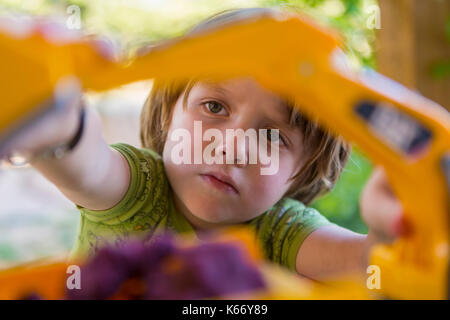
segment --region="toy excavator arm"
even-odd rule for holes
[[[0,133],[33,109],[37,101],[49,95],[55,84],[65,76],[77,76],[86,90],[105,90],[134,81],[153,78],[182,80],[194,77],[206,77],[220,79],[242,76],[252,76],[268,89],[300,102],[301,111],[318,120],[323,126],[355,143],[375,162],[384,166],[391,184],[405,209],[405,214],[413,229],[412,235],[401,238],[392,245],[379,245],[373,249],[370,261],[381,268],[382,284],[381,291],[387,296],[397,298],[446,298],[448,289],[448,245],[450,157],[450,116],[443,108],[393,81],[375,73],[357,73],[343,67],[339,38],[302,16],[282,13],[278,15],[255,15],[239,22],[165,42],[131,61],[116,62],[106,59],[90,44],[82,41],[56,45],[37,32],[21,39],[0,33],[0,67],[8,75],[1,80],[0,93],[4,102],[0,126]]]

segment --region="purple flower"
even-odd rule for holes
[[[179,255],[168,260],[153,272],[149,272],[147,279],[148,288],[147,299],[197,299],[217,297],[257,289],[264,288],[264,282],[262,277],[258,270],[247,261],[240,248],[232,244],[214,243],[207,243],[194,247],[183,250]],[[178,268],[172,268],[169,263],[175,264],[179,264]]]
[[[121,252],[111,247],[103,247],[97,254],[97,255],[81,268],[81,289],[71,289],[66,291],[68,299],[106,299],[114,294],[128,275],[127,268],[127,260],[123,258]]]
[[[168,235],[164,235],[155,238],[153,244],[149,246],[145,246],[142,242],[136,240],[125,242],[116,247],[110,246],[106,246],[99,250],[97,254],[81,268],[81,289],[76,289],[66,290],[67,299],[108,299],[114,295],[125,281],[132,278],[135,279],[143,278],[151,267],[152,268],[159,260],[176,249],[171,237]]]
[[[42,300],[42,298],[38,293],[34,292],[31,292],[21,297],[20,300]]]
[[[100,299],[117,298],[140,299],[196,299],[217,297],[257,289],[264,288],[264,281],[257,268],[250,264],[240,247],[227,243],[205,243],[189,248],[182,248],[176,247],[174,239],[171,235],[158,236],[148,245],[135,241],[129,242],[115,248],[111,247],[106,247],[100,250],[98,254],[81,269],[81,290],[69,289],[66,296],[70,299]]]

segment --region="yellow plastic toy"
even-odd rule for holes
[[[219,79],[241,76],[252,76],[264,86],[282,95],[301,101],[302,111],[319,120],[321,124],[357,144],[375,163],[383,165],[396,194],[402,202],[413,231],[410,235],[401,238],[391,245],[377,245],[371,253],[370,263],[380,267],[382,280],[381,293],[387,297],[405,299],[447,299],[449,286],[448,277],[450,146],[450,116],[442,107],[374,72],[367,74],[353,72],[344,66],[340,39],[333,33],[317,25],[305,17],[295,14],[281,13],[276,15],[255,15],[244,20],[192,36],[168,41],[131,61],[112,61],[102,55],[92,43],[81,40],[65,43],[53,43],[37,31],[20,37],[0,31],[0,93],[2,100],[0,123],[0,141],[6,141],[9,135],[26,123],[22,120],[46,111],[55,85],[66,76],[77,76],[85,90],[104,90],[135,81],[153,78],[181,79],[194,77],[211,77]]]

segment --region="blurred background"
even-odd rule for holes
[[[64,21],[69,28],[78,29],[90,35],[108,37],[114,45],[129,54],[145,44],[182,34],[185,30],[208,16],[226,9],[242,7],[286,5],[295,6],[324,24],[338,29],[343,35],[346,53],[355,68],[373,68],[418,91],[448,108],[450,104],[448,95],[450,67],[450,0],[291,0],[224,0],[70,0],[0,0],[0,16],[19,13],[34,16],[57,16]],[[70,250],[75,239],[79,217],[74,205],[36,171],[28,167],[18,168],[0,167],[0,268],[40,258],[64,254]],[[88,105],[97,109],[102,116],[104,135],[109,143],[124,142],[140,146],[138,135],[140,110],[151,87],[151,82],[139,82],[102,93],[85,93]],[[358,200],[363,187],[372,170],[372,163],[354,146],[351,158],[335,188],[332,192],[315,201],[312,206],[332,221],[357,232],[366,233],[367,229],[360,217]]]

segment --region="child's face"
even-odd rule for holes
[[[248,78],[241,78],[219,83],[203,82],[196,83],[189,93],[186,109],[183,109],[183,95],[179,98],[174,107],[168,133],[163,152],[163,160],[169,181],[174,191],[176,208],[197,228],[208,228],[247,221],[263,213],[281,199],[292,183],[287,180],[298,171],[303,163],[302,133],[299,128],[290,128],[288,109],[282,99],[261,87],[257,82]],[[249,150],[248,143],[238,148],[237,140],[234,141],[235,155],[244,158],[244,164],[226,162],[226,145],[231,142],[226,140],[226,129],[251,129],[279,129],[279,164],[276,174],[262,176],[261,169],[270,165],[262,164],[258,156],[256,163],[249,163]],[[223,156],[223,164],[206,164],[204,160],[199,164],[176,163],[172,153],[179,149],[181,141],[171,139],[174,130],[183,129],[190,133],[191,141],[183,140],[186,148],[191,151],[191,156],[194,160],[194,141],[197,137],[202,153],[211,142],[194,135],[194,121],[201,121],[202,133],[211,128],[219,130],[224,138],[223,143],[213,149],[212,154]],[[211,176],[227,180],[233,187]],[[269,155],[271,142],[268,138],[266,142]]]

